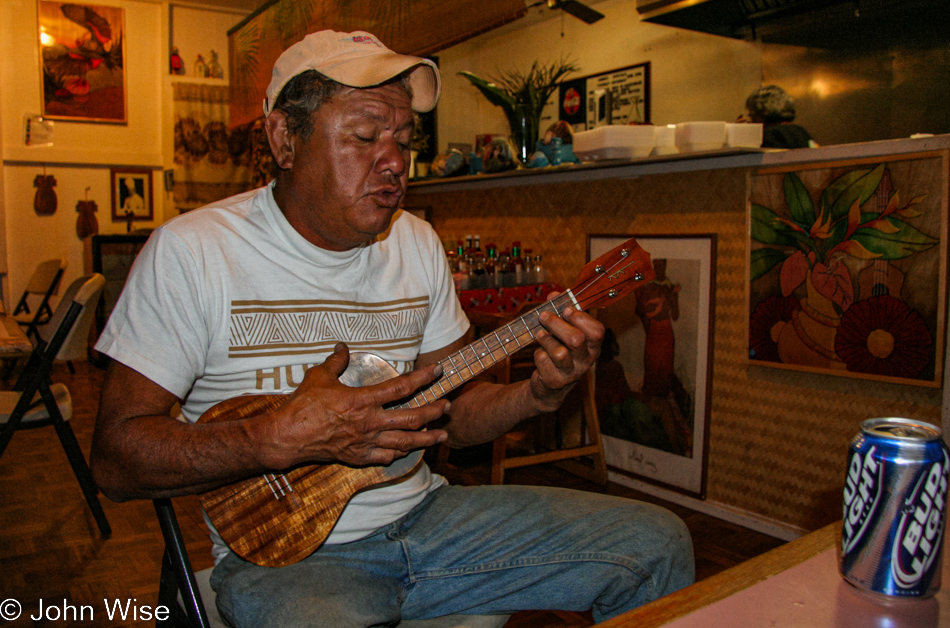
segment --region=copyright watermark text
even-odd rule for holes
[[[34,621],[44,620],[49,621],[95,621],[98,617],[99,621],[142,621],[167,620],[170,616],[169,608],[162,605],[154,606],[141,604],[134,598],[102,600],[102,606],[98,609],[92,605],[75,605],[64,600],[56,601],[45,601],[41,597],[38,601],[36,609],[29,610],[29,618]],[[0,620],[13,621],[17,619],[23,614],[24,610],[20,602],[12,597],[0,602]]]

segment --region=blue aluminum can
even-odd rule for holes
[[[850,441],[847,474],[845,479],[840,570],[845,580],[863,591],[883,596],[907,598],[925,598],[934,595],[940,587],[940,567],[945,521],[950,454],[943,442],[940,429],[928,423],[902,418],[878,418],[862,422],[860,433]]]

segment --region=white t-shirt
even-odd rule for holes
[[[305,370],[326,360],[339,340],[347,343],[351,351],[373,352],[403,373],[411,371],[417,355],[443,348],[463,336],[469,325],[455,293],[440,241],[429,224],[405,212],[398,213],[389,230],[367,246],[339,253],[314,246],[293,229],[274,202],[271,185],[189,212],[156,229],[137,258],[122,293],[95,348],[145,376],[182,399],[182,414],[192,423],[216,403],[245,393],[289,393],[302,381]],[[404,515],[444,481],[423,465],[399,481],[360,492],[351,499],[326,542],[341,543],[359,539]],[[227,552],[212,528],[217,560]]]

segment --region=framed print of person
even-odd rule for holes
[[[112,222],[153,221],[152,171],[148,169],[122,168],[112,168],[111,173],[112,207]]]
[[[704,499],[705,489],[711,374],[712,323],[714,314],[716,235],[635,235],[641,246],[649,253],[657,278],[636,290],[633,298],[599,313],[598,318],[605,325],[606,333],[596,371],[595,396],[610,479],[636,488],[636,481],[644,481]],[[630,235],[592,235],[588,237],[588,259],[594,259]]]

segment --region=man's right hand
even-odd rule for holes
[[[441,369],[437,363],[375,385],[358,388],[349,387],[338,380],[349,364],[349,352],[345,344],[338,343],[333,353],[322,365],[311,368],[300,385],[283,406],[260,419],[268,421],[262,431],[262,461],[268,468],[281,469],[305,462],[338,462],[354,466],[385,465],[416,450],[434,445],[445,440],[446,434],[441,430],[422,431],[425,425],[441,417],[449,408],[449,400],[443,399],[417,408],[383,409],[385,405],[404,398],[441,376]]]

